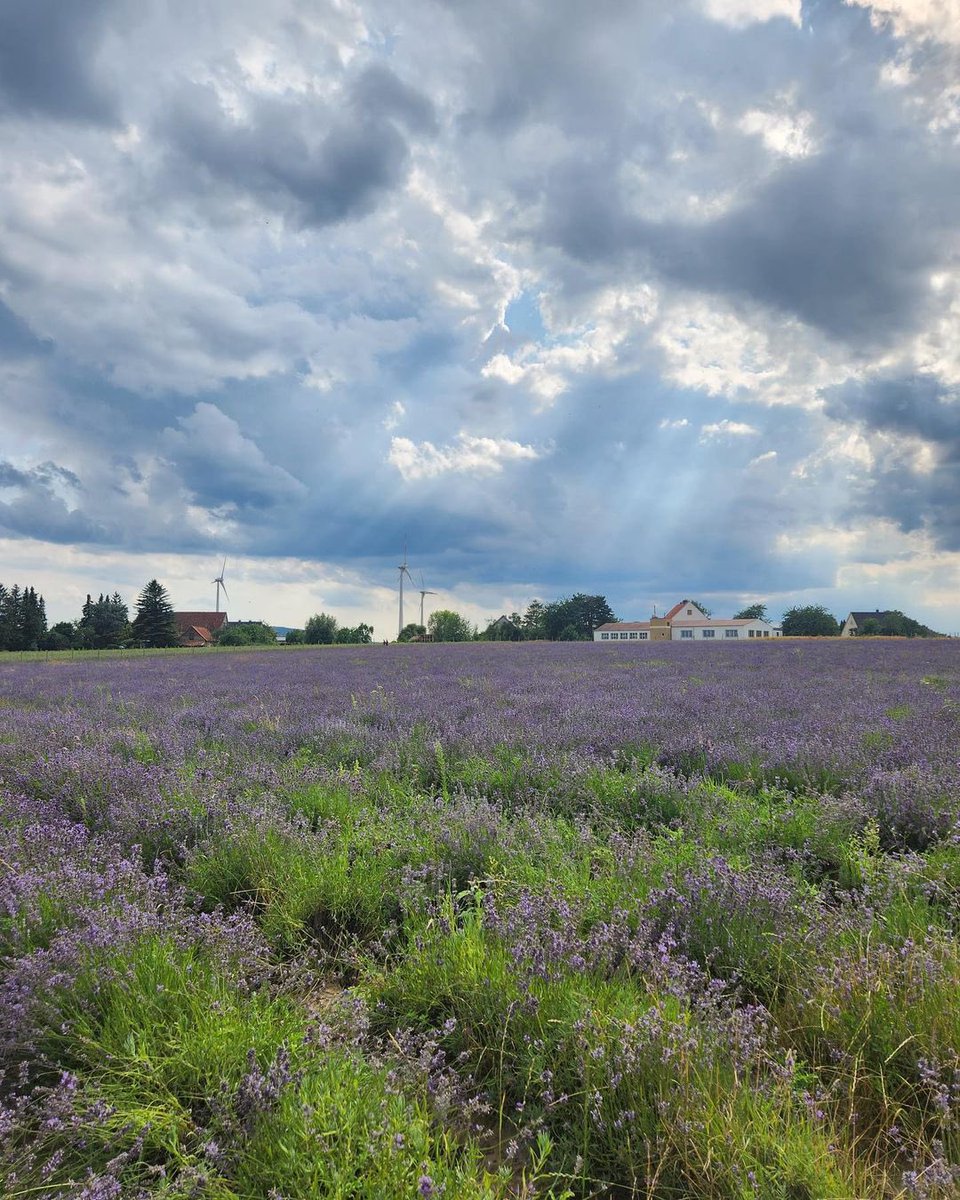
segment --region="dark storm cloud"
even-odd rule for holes
[[[260,510],[301,498],[306,494],[306,487],[284,469],[269,462],[257,444],[242,433],[237,423],[211,403],[201,402],[189,416],[180,419],[178,430],[166,429],[160,440],[162,451],[198,503],[211,507],[229,504],[242,510]]]
[[[95,542],[103,539],[104,531],[78,508],[70,508],[61,492],[78,492],[82,489],[78,477],[71,471],[49,461],[29,470],[19,469],[7,461],[0,461],[0,531],[16,536],[26,536],[59,543],[80,542]]]
[[[98,58],[105,22],[117,4],[113,0],[7,0],[0,7],[0,111],[51,116],[65,119],[110,122],[115,114],[115,93]]]
[[[935,377],[921,374],[908,377],[852,383],[825,392],[826,414],[836,419],[854,420],[871,429],[910,435],[937,444],[950,461],[960,458],[960,397],[946,389]]]
[[[905,532],[927,529],[942,549],[960,550],[960,400],[931,376],[916,376],[851,384],[826,393],[826,412],[831,418],[859,424],[865,431],[894,435],[874,448],[874,462],[870,471],[853,488],[851,503],[853,511],[890,518]],[[896,437],[920,439],[934,448],[933,462],[919,467],[910,459],[910,446],[897,442]]]
[[[534,23],[522,21],[486,80],[476,82],[477,103],[468,126],[496,135],[539,120],[562,130],[571,143],[535,180],[507,158],[516,188],[533,206],[514,220],[518,237],[552,243],[600,276],[647,276],[724,296],[748,298],[861,348],[922,325],[933,303],[928,276],[949,254],[960,230],[960,163],[950,130],[930,130],[930,110],[916,102],[921,94],[877,84],[881,69],[898,51],[891,33],[871,27],[869,11],[832,0],[805,4],[802,30],[780,19],[739,30],[722,27],[681,5],[654,15],[610,6],[619,36],[598,37],[583,12],[565,23],[554,9]],[[811,146],[805,158],[778,158],[736,124],[748,108],[761,117],[801,111],[811,123]],[[692,192],[727,205],[721,216],[684,220],[664,195],[682,201]]]
[[[938,156],[922,141],[902,146],[892,134],[857,152],[845,144],[780,167],[769,181],[731,211],[710,222],[650,221],[631,216],[607,183],[609,173],[576,167],[568,170],[550,204],[546,233],[577,259],[610,263],[632,257],[634,269],[651,268],[661,277],[683,285],[722,294],[739,295],[797,317],[831,336],[867,346],[924,323],[932,298],[929,276],[960,229],[960,213],[951,198],[960,194],[960,164]]]
[[[333,108],[314,98],[300,97],[296,100],[252,96],[247,115],[241,119],[225,114],[212,89],[196,85],[180,95],[166,123],[166,132],[179,154],[180,184],[197,189],[206,178],[289,212],[305,226],[323,226],[369,213],[384,194],[402,183],[409,161],[408,135],[431,134],[437,125],[431,102],[396,77],[386,66],[379,66],[360,72],[347,86],[342,104]]]
[[[944,238],[957,229],[957,211],[942,198],[960,193],[960,170],[921,155],[904,156],[890,146],[888,154],[879,149],[863,158],[840,150],[785,167],[746,206],[702,228],[647,226],[638,232],[652,260],[665,275],[681,283],[713,291],[738,293],[791,314],[835,337],[869,345],[923,322],[930,298],[929,272],[942,259]]]

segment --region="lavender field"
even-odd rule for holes
[[[799,641],[739,646],[544,644],[413,645],[0,663],[0,941],[0,1190],[5,1198],[582,1197],[846,1199],[960,1195],[960,647],[955,642]]]

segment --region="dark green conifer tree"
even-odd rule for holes
[[[133,622],[131,633],[135,644],[150,647],[169,647],[178,645],[179,639],[171,602],[165,588],[155,578],[145,586],[136,602],[136,616]]]

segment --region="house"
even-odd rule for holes
[[[216,633],[227,624],[227,614],[219,612],[173,612],[174,619],[178,633],[180,645],[186,647],[200,647],[212,644]]]
[[[876,628],[884,625],[893,614],[888,610],[877,610],[872,611],[856,612],[850,612],[841,629],[840,637],[854,637],[860,635],[867,631],[874,632],[868,629],[868,622],[872,622]]]
[[[489,624],[484,635],[487,640],[522,641],[523,637],[522,629],[506,615],[501,615]]]
[[[704,640],[709,641],[782,637],[780,628],[763,619],[710,618],[693,601],[683,600],[675,605],[662,617],[652,616],[649,621],[631,622],[609,622],[598,627],[593,634],[594,642],[691,641]]]

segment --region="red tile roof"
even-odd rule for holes
[[[210,612],[174,612],[173,616],[178,629],[182,634],[192,627],[200,628],[210,631],[217,631],[227,622],[227,615],[224,611],[220,613]]]
[[[213,635],[210,630],[202,626],[190,626],[189,628],[180,632],[181,643],[186,646],[196,646],[207,645],[213,641]]]

